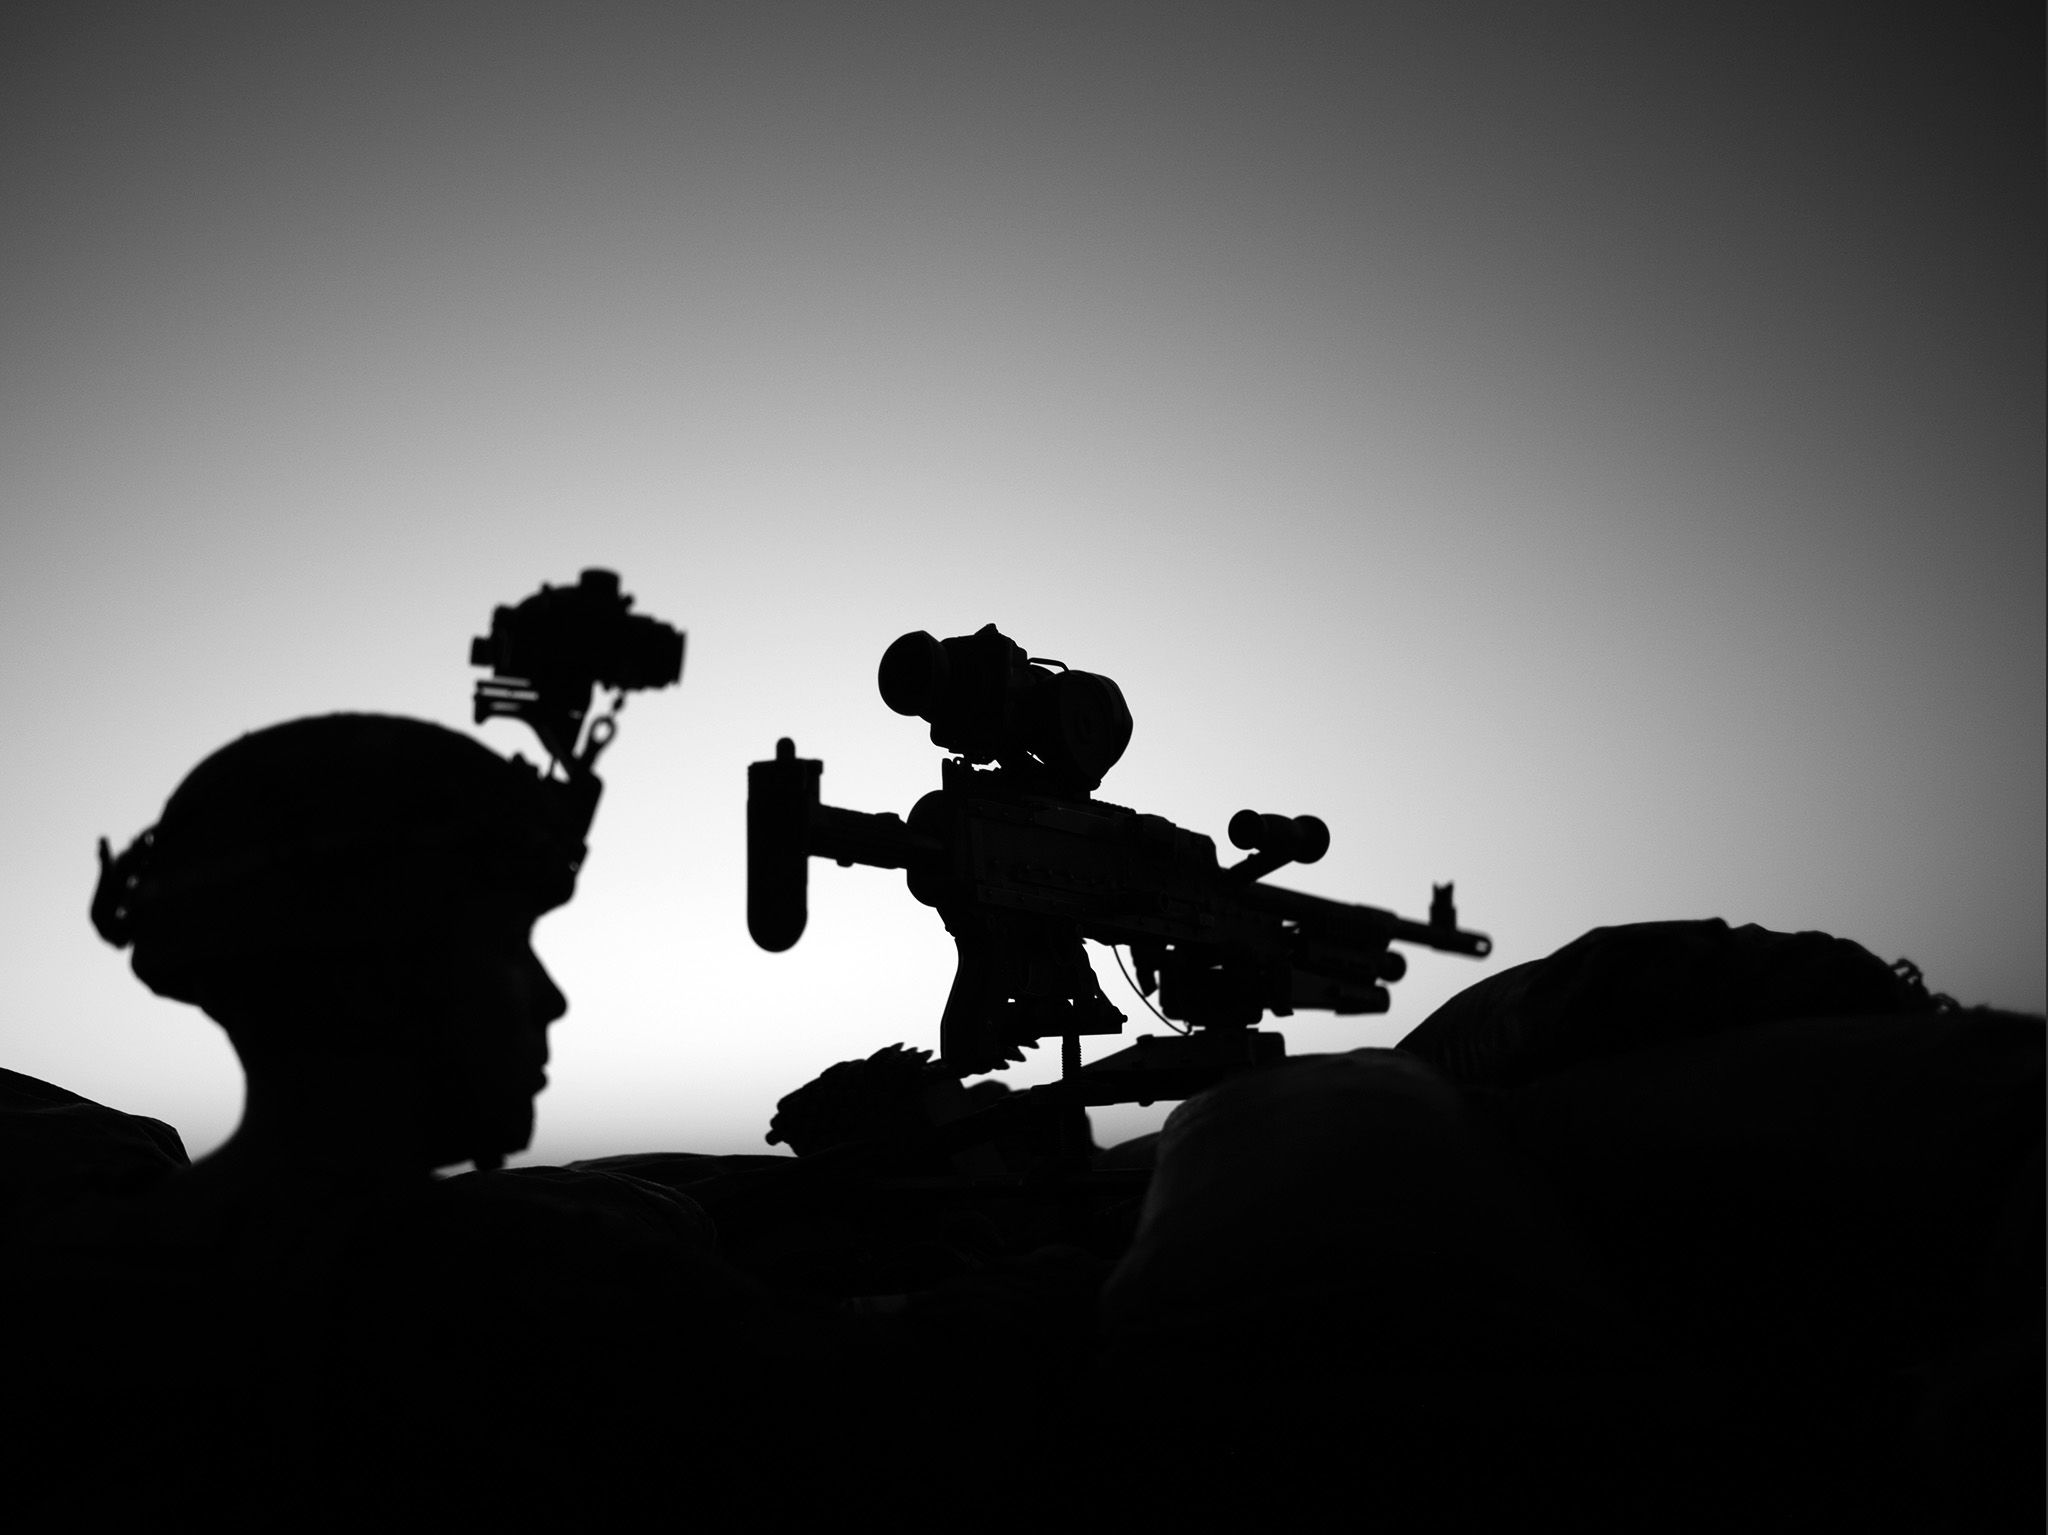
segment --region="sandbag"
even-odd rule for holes
[[[1961,1012],[1775,1020],[1591,1060],[1489,1099],[1495,1123],[1541,1175],[1590,1247],[1656,1315],[1659,1331],[1703,1355],[1735,1350],[1759,1360],[1866,1369],[1911,1368],[1970,1334],[2039,1315],[2039,1153],[2043,1138],[2043,1020],[2020,1014]],[[2011,1229],[2032,1210],[2032,1243]]]
[[[16,1072],[0,1069],[0,1243],[9,1240],[23,1220],[85,1194],[132,1190],[190,1165],[178,1131],[162,1121],[109,1108],[56,1085]]]
[[[1820,932],[1779,933],[1751,924],[1736,929],[1717,919],[1640,923],[1593,929],[1544,959],[1509,968],[1460,991],[1397,1045],[1464,1085],[1514,1086],[1593,1058],[1777,1019],[1930,1013],[1938,1009],[1909,964],[1888,965],[1857,943]]]
[[[1319,1328],[1334,1349],[1355,1338],[1377,1368],[1439,1367],[1459,1361],[1493,1367],[1618,1359],[1638,1345],[1614,1296],[1572,1246],[1541,1195],[1443,1075],[1397,1050],[1370,1050],[1303,1058],[1227,1081],[1178,1106],[1160,1134],[1158,1162],[1133,1243],[1104,1288],[1101,1317],[1109,1335],[1206,1333],[1293,1348]]]

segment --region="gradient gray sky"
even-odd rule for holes
[[[129,838],[198,758],[247,728],[336,707],[411,713],[468,729],[466,643],[496,605],[600,563],[691,639],[684,686],[628,707],[582,893],[539,936],[570,1001],[534,1154],[756,1149],[775,1099],[832,1061],[899,1039],[934,1046],[952,953],[935,917],[881,871],[815,869],[811,932],[786,956],[755,951],[742,924],[744,766],[785,733],[823,760],[832,803],[901,811],[936,780],[937,752],[874,695],[874,662],[898,632],[1000,626],[1032,649],[1120,679],[1138,732],[1102,794],[1219,835],[1237,807],[1322,814],[1333,852],[1285,883],[1419,914],[1442,878],[1511,965],[1605,922],[1706,915],[1849,935],[1969,1002],[2044,1006],[2044,260],[2040,9],[1925,5],[346,5],[15,8],[0,41],[0,710],[16,722],[0,877],[0,1063],[177,1124],[196,1153],[232,1128],[240,1076],[210,1023],[146,993],[87,925],[94,837]],[[1295,1050],[1390,1042],[1489,966],[1422,955],[1385,1020],[1289,1023]]]

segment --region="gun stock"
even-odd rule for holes
[[[748,807],[748,927],[758,945],[775,953],[792,947],[807,926],[807,871],[809,857],[828,857],[843,866],[859,863],[877,867],[915,869],[943,858],[945,850],[941,840],[914,832],[895,814],[866,814],[820,804],[822,760],[799,758],[789,737],[780,739],[773,759],[750,764]]]
[[[773,953],[787,950],[799,940],[807,924],[807,874],[811,826],[818,801],[822,762],[797,758],[791,739],[779,740],[775,757],[749,766],[747,926],[756,943]]]

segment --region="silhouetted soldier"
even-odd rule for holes
[[[193,1198],[245,1199],[272,1182],[342,1165],[354,1176],[417,1177],[464,1160],[492,1167],[528,1143],[547,1054],[546,1031],[567,1006],[528,945],[533,921],[570,897],[583,850],[531,773],[457,734],[410,719],[340,715],[294,722],[246,736],[202,763],[170,799],[161,822],[108,867],[93,915],[109,942],[132,944],[135,973],[158,994],[196,1004],[225,1029],[248,1075],[245,1114],[236,1134],[188,1180]]]
[[[671,1517],[737,1512],[768,1525],[801,1517],[803,1491],[823,1486],[841,1501],[929,1397],[893,1323],[787,1302],[718,1261],[711,1223],[687,1197],[618,1173],[540,1168],[437,1180],[435,1170],[465,1160],[489,1169],[528,1143],[552,1025],[566,1004],[528,944],[534,919],[572,894],[581,837],[531,771],[462,736],[410,719],[344,715],[296,721],[241,738],[200,765],[171,797],[158,824],[104,868],[93,920],[156,993],[198,1005],[226,1029],[249,1077],[242,1125],[216,1154],[130,1198],[87,1201],[45,1222],[16,1300],[46,1320],[20,1378],[13,1429],[42,1446],[30,1503],[66,1523],[139,1516],[292,1528],[426,1514],[477,1523],[624,1520],[652,1499]]]

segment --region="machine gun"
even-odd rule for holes
[[[1313,863],[1329,848],[1329,830],[1319,818],[1240,812],[1229,823],[1230,842],[1250,856],[1224,867],[1210,838],[1092,795],[1127,747],[1133,726],[1120,689],[1111,679],[1032,657],[993,626],[940,642],[924,631],[901,636],[883,655],[877,682],[890,709],[928,721],[932,742],[948,752],[940,783],[903,817],[843,810],[820,802],[821,761],[798,757],[791,739],[749,770],[749,932],[771,952],[790,948],[805,930],[808,859],[904,869],[912,896],[937,909],[958,950],[958,966],[941,1024],[940,1067],[954,1079],[1005,1068],[1041,1038],[1061,1039],[1063,1079],[1015,1098],[1061,1108],[1185,1098],[1230,1075],[1285,1058],[1284,1040],[1257,1027],[1265,1015],[1314,1008],[1344,1014],[1382,1013],[1407,965],[1395,942],[1484,957],[1492,940],[1458,926],[1451,885],[1436,886],[1427,921],[1262,884],[1262,877],[1290,862]],[[1120,1032],[1126,1016],[1102,994],[1082,940],[1131,949],[1139,992],[1177,1033],[1148,1035],[1083,1069],[1079,1037]],[[1015,1123],[1027,1106],[1014,1101],[939,1127],[933,1147],[956,1148]]]

